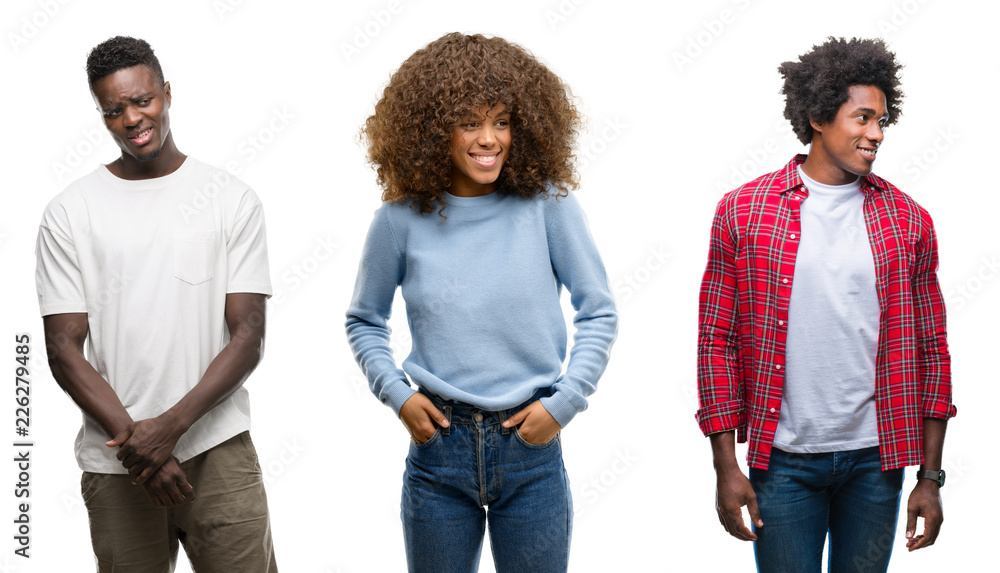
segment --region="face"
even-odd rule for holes
[[[816,181],[829,184],[844,184],[852,182],[859,176],[867,175],[871,172],[877,151],[883,139],[883,129],[889,118],[884,94],[878,87],[857,85],[849,88],[849,98],[840,108],[834,120],[824,123],[811,122],[814,133],[809,159],[816,159],[815,166],[823,178]]]
[[[501,102],[492,106],[484,105],[472,111],[457,125],[452,128],[450,144],[452,164],[451,176],[452,182],[451,193],[458,196],[479,196],[488,194],[496,190],[496,182],[502,167],[508,156],[512,139],[510,123],[510,114]]]
[[[129,156],[140,162],[147,162],[156,159],[169,136],[169,120],[168,111],[171,99],[169,83],[161,84],[152,69],[142,64],[120,70],[99,80],[94,84],[92,92],[98,109],[102,114],[106,126],[113,139],[123,152],[123,158]]]

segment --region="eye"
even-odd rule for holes
[[[148,105],[151,101],[151,98],[147,98],[140,100],[138,103],[139,105],[144,106]]]
[[[106,111],[103,113],[104,117],[108,118],[112,118],[120,114],[121,110],[116,108],[116,109]]]

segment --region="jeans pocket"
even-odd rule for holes
[[[212,279],[214,275],[216,240],[216,231],[208,231],[178,230],[174,232],[173,249],[174,276],[190,284],[195,285]]]
[[[424,442],[418,444],[411,439],[412,445],[418,449],[424,449],[428,447],[437,441],[438,441],[441,435],[441,429],[442,428],[438,427],[430,438]]]
[[[558,431],[553,438],[542,444],[535,444],[528,441],[519,433],[519,428],[515,426],[514,429],[514,435],[517,441],[529,449],[545,449],[551,446],[558,441],[559,437]]]

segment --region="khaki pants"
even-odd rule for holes
[[[133,486],[129,475],[84,472],[81,482],[83,498],[89,513],[92,541],[99,573],[172,573],[176,561],[178,545],[182,543],[195,573],[277,573],[272,544],[266,498],[259,462],[248,432],[244,432],[211,449],[180,464],[197,495],[195,503],[169,508],[156,508],[141,486]]]

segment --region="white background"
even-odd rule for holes
[[[717,522],[709,445],[694,422],[696,303],[713,210],[723,191],[783,164],[803,149],[783,121],[778,66],[831,36],[884,37],[904,64],[904,117],[887,131],[875,170],[916,198],[934,217],[940,241],[940,282],[946,294],[958,417],[950,424],[944,456],[949,481],[943,492],[946,520],[937,546],[907,555],[900,523],[891,571],[971,570],[990,543],[993,507],[980,499],[1000,470],[995,453],[985,451],[998,400],[996,364],[1000,245],[996,237],[996,89],[1000,68],[995,3],[931,0],[807,2],[736,0],[669,2],[554,0],[495,4],[414,0],[332,3],[248,0],[158,3],[15,0],[0,7],[3,133],[0,139],[0,290],[0,361],[13,379],[14,333],[30,332],[33,342],[30,561],[13,555],[15,463],[0,465],[0,571],[87,571],[93,566],[88,529],[72,447],[81,414],[46,369],[33,280],[35,234],[43,208],[65,185],[118,155],[90,98],[83,66],[89,49],[114,34],[135,35],[151,42],[173,87],[172,126],[180,150],[222,167],[232,160],[266,205],[274,296],[270,309],[266,358],[248,383],[254,409],[253,436],[265,471],[278,561],[283,571],[331,573],[401,571],[405,568],[397,504],[408,437],[399,421],[369,393],[347,347],[343,326],[364,235],[380,194],[356,135],[392,71],[415,50],[450,30],[498,35],[526,46],[571,86],[589,123],[580,140],[583,203],[617,297],[622,322],[612,361],[589,408],[562,433],[576,507],[571,571],[751,571],[752,546],[729,537]],[[0,432],[13,442],[14,391],[9,382]],[[398,333],[406,331],[401,307],[394,318]],[[909,470],[903,500],[915,481]],[[409,341],[397,335],[401,353]]]

